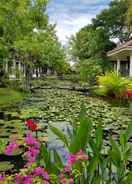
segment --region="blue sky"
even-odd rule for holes
[[[111,0],[50,0],[50,2],[48,6],[48,13],[50,20],[51,23],[55,23],[57,24],[56,29],[59,39],[62,43],[66,43],[68,37],[69,37],[73,34],[74,34],[82,27],[86,25],[91,22],[91,19],[95,17],[101,10],[108,6],[108,5]]]

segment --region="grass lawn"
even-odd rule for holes
[[[25,94],[24,93],[13,89],[7,88],[0,88],[0,107],[7,106],[22,100],[24,98]]]

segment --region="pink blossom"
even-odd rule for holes
[[[42,175],[42,176],[45,180],[49,180],[49,176],[47,171],[45,171]]]
[[[33,146],[38,149],[40,148],[40,143],[31,135],[33,134],[28,134],[25,139],[25,143],[28,145]]]
[[[30,175],[25,176],[22,184],[33,184],[32,179],[32,175],[28,174]]]
[[[41,184],[51,184],[47,181],[43,181],[43,183]]]
[[[15,176],[15,181],[17,184],[21,184],[23,182],[23,178],[25,177],[21,176],[23,175],[17,174]]]
[[[64,172],[67,173],[71,173],[72,169],[71,165],[68,165],[64,167]]]
[[[11,143],[8,145],[7,146],[5,150],[5,153],[8,155],[12,155],[15,150],[16,152],[19,148],[19,145],[15,143]]]
[[[74,184],[74,182],[73,178],[68,179],[64,177],[65,178],[63,178],[60,180],[61,184]]]
[[[88,156],[81,150],[80,151],[76,153],[76,156],[77,160],[88,160]]]
[[[68,184],[67,181],[67,180],[68,179],[64,178],[60,180],[61,184]]]
[[[4,181],[5,179],[5,177],[4,176],[0,174],[0,182]]]
[[[68,163],[69,164],[71,165],[75,163],[80,160],[84,161],[82,160],[88,160],[88,156],[81,150],[80,151],[74,154],[69,154]]]
[[[33,173],[35,176],[39,176],[43,175],[45,171],[44,170],[42,167],[38,167],[34,169]]]
[[[74,180],[75,179],[71,178],[70,177],[69,184],[74,184]]]
[[[39,150],[32,147],[30,147],[27,152],[26,151],[24,155],[25,157],[28,162],[25,166],[26,167],[31,166],[33,162],[34,163],[36,160],[36,158],[39,153]]]
[[[65,177],[63,172],[62,171],[59,175],[59,178],[62,179]]]

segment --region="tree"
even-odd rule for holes
[[[90,25],[88,25],[80,30],[76,35],[77,36],[73,37],[71,41],[70,40],[71,53],[74,59],[74,61],[81,63],[82,61],[82,64],[84,60],[88,62],[90,62],[94,58],[94,62],[98,60],[98,64],[101,66],[103,71],[107,68],[107,65],[109,68],[109,64],[108,64],[106,55],[107,51],[108,51],[114,48],[115,44],[111,41],[109,40],[109,36],[105,31],[103,28],[95,28],[94,26]],[[90,59],[91,57],[92,59]],[[95,63],[96,66],[96,62]]]
[[[132,25],[132,1],[128,0],[129,8],[128,7],[127,18],[128,24],[130,25],[130,29]],[[131,29],[129,30],[132,31]]]
[[[71,38],[70,43],[70,52],[72,56],[72,60],[78,63],[80,67],[84,68],[86,67],[83,67],[86,62],[89,62],[90,67],[92,63],[96,68],[96,66],[97,62],[101,67],[104,73],[107,69],[111,69],[110,64],[107,57],[107,53],[108,51],[113,49],[116,45],[115,43],[111,41],[113,38],[117,38],[122,42],[126,41],[130,37],[131,31],[130,33],[130,28],[127,19],[127,13],[128,11],[128,16],[131,21],[131,6],[129,9],[129,4],[130,6],[131,2],[130,0],[112,0],[108,7],[109,8],[104,9],[100,14],[96,16],[96,18],[92,20],[92,23],[86,26],[79,31],[75,36]],[[84,72],[87,73],[89,72]]]
[[[99,27],[103,28],[109,35],[110,38],[118,38],[121,42],[125,41],[129,38],[130,34],[129,26],[128,25],[126,19],[127,17],[127,13],[129,5],[128,4],[128,0],[113,0],[109,5],[109,7],[105,9],[98,15],[97,15],[95,19],[93,19],[93,24],[96,28]]]
[[[45,64],[52,67],[56,70],[59,68],[63,69],[63,64],[66,64],[65,55],[64,51],[57,39],[55,34],[54,25],[53,26],[49,24],[48,17],[46,13],[47,0],[6,0],[8,1],[0,0],[0,37],[2,38],[0,41],[0,45],[3,43],[7,49],[7,53],[6,58],[10,61],[17,59],[24,63],[26,70],[26,79],[27,87],[29,84],[29,80],[31,77],[31,72],[32,68],[41,66]]]
[[[84,82],[88,82],[92,84],[95,82],[96,76],[102,73],[102,69],[100,64],[93,58],[89,58],[91,59],[82,60],[84,61],[80,62],[79,71],[80,75],[80,79]]]

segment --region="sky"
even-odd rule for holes
[[[106,8],[111,0],[50,0],[47,11],[49,11],[48,12],[50,23],[56,24],[56,29],[57,35],[62,44],[65,44],[70,36],[73,35],[83,27],[91,22],[91,19],[95,17],[102,9]]]

